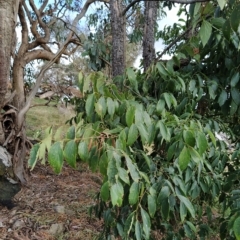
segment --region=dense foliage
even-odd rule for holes
[[[45,153],[48,152],[48,161],[56,173],[60,173],[65,159],[70,166],[75,167],[78,160],[86,161],[93,171],[100,171],[103,177],[103,181],[96,206],[91,210],[104,219],[104,230],[99,239],[113,239],[118,236],[124,239],[157,239],[160,233],[167,239],[197,238],[207,239],[212,235],[218,235],[223,239],[240,239],[239,131],[240,98],[239,63],[240,65],[239,42],[240,4],[232,0],[225,6],[225,1],[218,1],[220,5],[210,2],[203,4],[197,3],[190,6],[188,22],[190,26],[179,31],[186,31],[183,38],[174,44],[175,53],[171,60],[164,62],[159,61],[152,65],[145,74],[128,67],[124,76],[117,81],[108,79],[99,71],[86,76],[80,73],[78,83],[80,91],[84,94],[83,98],[76,100],[77,114],[71,121],[72,125],[63,140],[60,129],[54,135],[50,128],[46,133],[46,138],[32,148],[29,165],[33,169],[38,159],[45,161]],[[166,42],[173,38],[178,30],[178,24],[164,33],[159,33]],[[227,140],[221,140],[215,137],[221,133]],[[184,58],[186,64],[182,64]]]

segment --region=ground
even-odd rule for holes
[[[68,240],[94,239],[100,231],[102,227],[102,222],[94,217],[89,215],[89,207],[93,205],[96,194],[98,192],[101,181],[100,175],[91,173],[84,164],[78,164],[78,168],[75,170],[67,166],[64,167],[62,173],[59,175],[54,174],[50,167],[39,165],[31,172],[28,186],[24,187],[14,198],[14,202],[16,205],[13,209],[9,210],[5,207],[0,207],[0,240],[51,240],[58,239]]]
[[[96,173],[92,173],[84,163],[78,163],[77,169],[73,169],[65,165],[61,174],[59,175],[54,174],[51,168],[47,165],[42,165],[38,163],[34,170],[29,173],[29,178],[28,185],[24,187],[14,198],[15,207],[9,211],[6,207],[0,206],[0,240],[81,240],[92,240],[97,236],[102,227],[102,222],[94,217],[90,217],[89,209],[94,203],[94,199],[100,187],[101,181],[100,175]],[[62,105],[58,105],[54,107],[43,106],[46,101],[36,98],[32,103],[37,107],[32,107],[27,115],[27,133],[29,137],[41,139],[41,136],[46,128],[52,125],[54,129],[62,125],[75,114],[71,107],[66,108]],[[65,126],[66,129],[70,126]]]

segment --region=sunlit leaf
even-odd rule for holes
[[[30,168],[31,172],[34,168],[36,164],[38,159],[37,160],[37,155],[40,145],[41,144],[35,144],[31,149],[30,153],[30,157],[28,161],[28,165],[31,169]]]
[[[205,46],[207,43],[212,33],[212,25],[208,22],[204,20],[203,21],[199,32],[200,36],[203,46]]]
[[[74,140],[71,140],[67,142],[64,148],[64,149],[63,153],[64,157],[69,165],[74,168],[76,167],[77,148],[77,145]]]
[[[111,201],[114,207],[115,205],[119,207],[122,205],[122,204],[124,192],[122,184],[119,182],[115,183],[110,189]]]

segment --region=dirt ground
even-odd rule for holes
[[[91,173],[84,164],[79,164],[77,170],[65,166],[61,174],[59,175],[54,174],[50,167],[39,165],[32,171],[29,180],[29,185],[23,188],[14,198],[14,202],[16,205],[13,209],[9,210],[5,207],[0,206],[0,240],[78,240],[91,240],[95,238],[101,230],[102,226],[102,222],[94,217],[90,217],[88,208],[94,204],[94,198],[99,189],[101,181],[100,175]]]

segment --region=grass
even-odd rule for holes
[[[63,130],[68,128],[69,126],[65,124],[67,120],[74,116],[74,112],[70,107],[64,108],[66,107],[60,104],[55,101],[50,103],[49,106],[44,106],[47,102],[46,100],[38,98],[35,98],[32,103],[32,106],[28,112],[26,118],[26,126],[27,136],[34,138],[41,138],[42,134],[43,134],[44,130],[51,126],[52,126],[54,131],[55,130],[59,127],[64,125]]]

